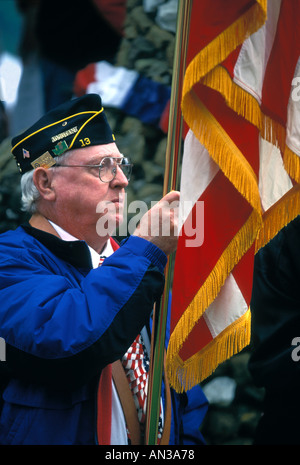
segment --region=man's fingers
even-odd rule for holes
[[[169,203],[170,203],[181,200],[180,199],[180,192],[178,191],[171,191],[165,195],[161,200],[161,202],[165,201]]]

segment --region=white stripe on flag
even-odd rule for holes
[[[299,57],[296,67],[289,100],[288,104],[287,123],[286,143],[291,150],[300,156],[300,59]]]
[[[281,4],[281,0],[272,0],[272,5],[268,4],[268,17],[266,22],[259,30],[244,41],[234,69],[234,77],[233,81],[246,91],[253,95],[260,105],[262,96],[262,89],[265,72],[274,41]],[[252,66],[254,62],[256,66]]]
[[[213,161],[205,147],[200,143],[191,130],[189,130],[185,138],[181,178],[181,195],[179,215],[179,225],[178,230],[180,231],[190,212],[193,206],[213,179],[219,170],[218,165]],[[202,176],[198,176],[200,172]]]
[[[219,293],[215,299],[207,309],[204,314],[205,321],[213,337],[214,338],[238,319],[248,310],[247,304],[232,274],[230,274],[227,278]]]
[[[276,202],[287,192],[292,188],[292,183],[290,178],[284,167],[281,154],[278,148],[264,139],[260,138],[260,156],[259,179],[259,188],[262,206],[264,211],[268,209]]]

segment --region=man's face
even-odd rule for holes
[[[57,167],[53,168],[52,184],[55,190],[56,195],[53,207],[59,225],[79,239],[84,240],[95,249],[95,244],[101,243],[101,239],[105,238],[113,232],[102,227],[96,230],[97,223],[105,218],[112,225],[118,226],[123,219],[125,188],[129,183],[119,166],[115,177],[111,182],[102,182],[99,177],[99,169],[84,167]],[[72,165],[98,165],[105,156],[122,157],[115,143],[105,145],[92,146],[82,149],[77,149],[61,164]]]

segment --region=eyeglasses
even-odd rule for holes
[[[72,165],[60,164],[56,163],[55,167],[70,167],[93,168],[99,168],[99,177],[101,181],[106,183],[112,181],[116,177],[117,171],[117,167],[121,167],[120,168],[129,182],[131,174],[133,165],[128,158],[124,157],[104,157],[98,165]]]

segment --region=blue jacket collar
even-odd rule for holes
[[[28,222],[21,225],[25,232],[33,237],[43,244],[50,251],[59,258],[60,258],[67,262],[76,267],[92,269],[92,263],[90,253],[87,245],[85,241],[65,241],[59,238],[54,235],[49,233],[33,227]]]

